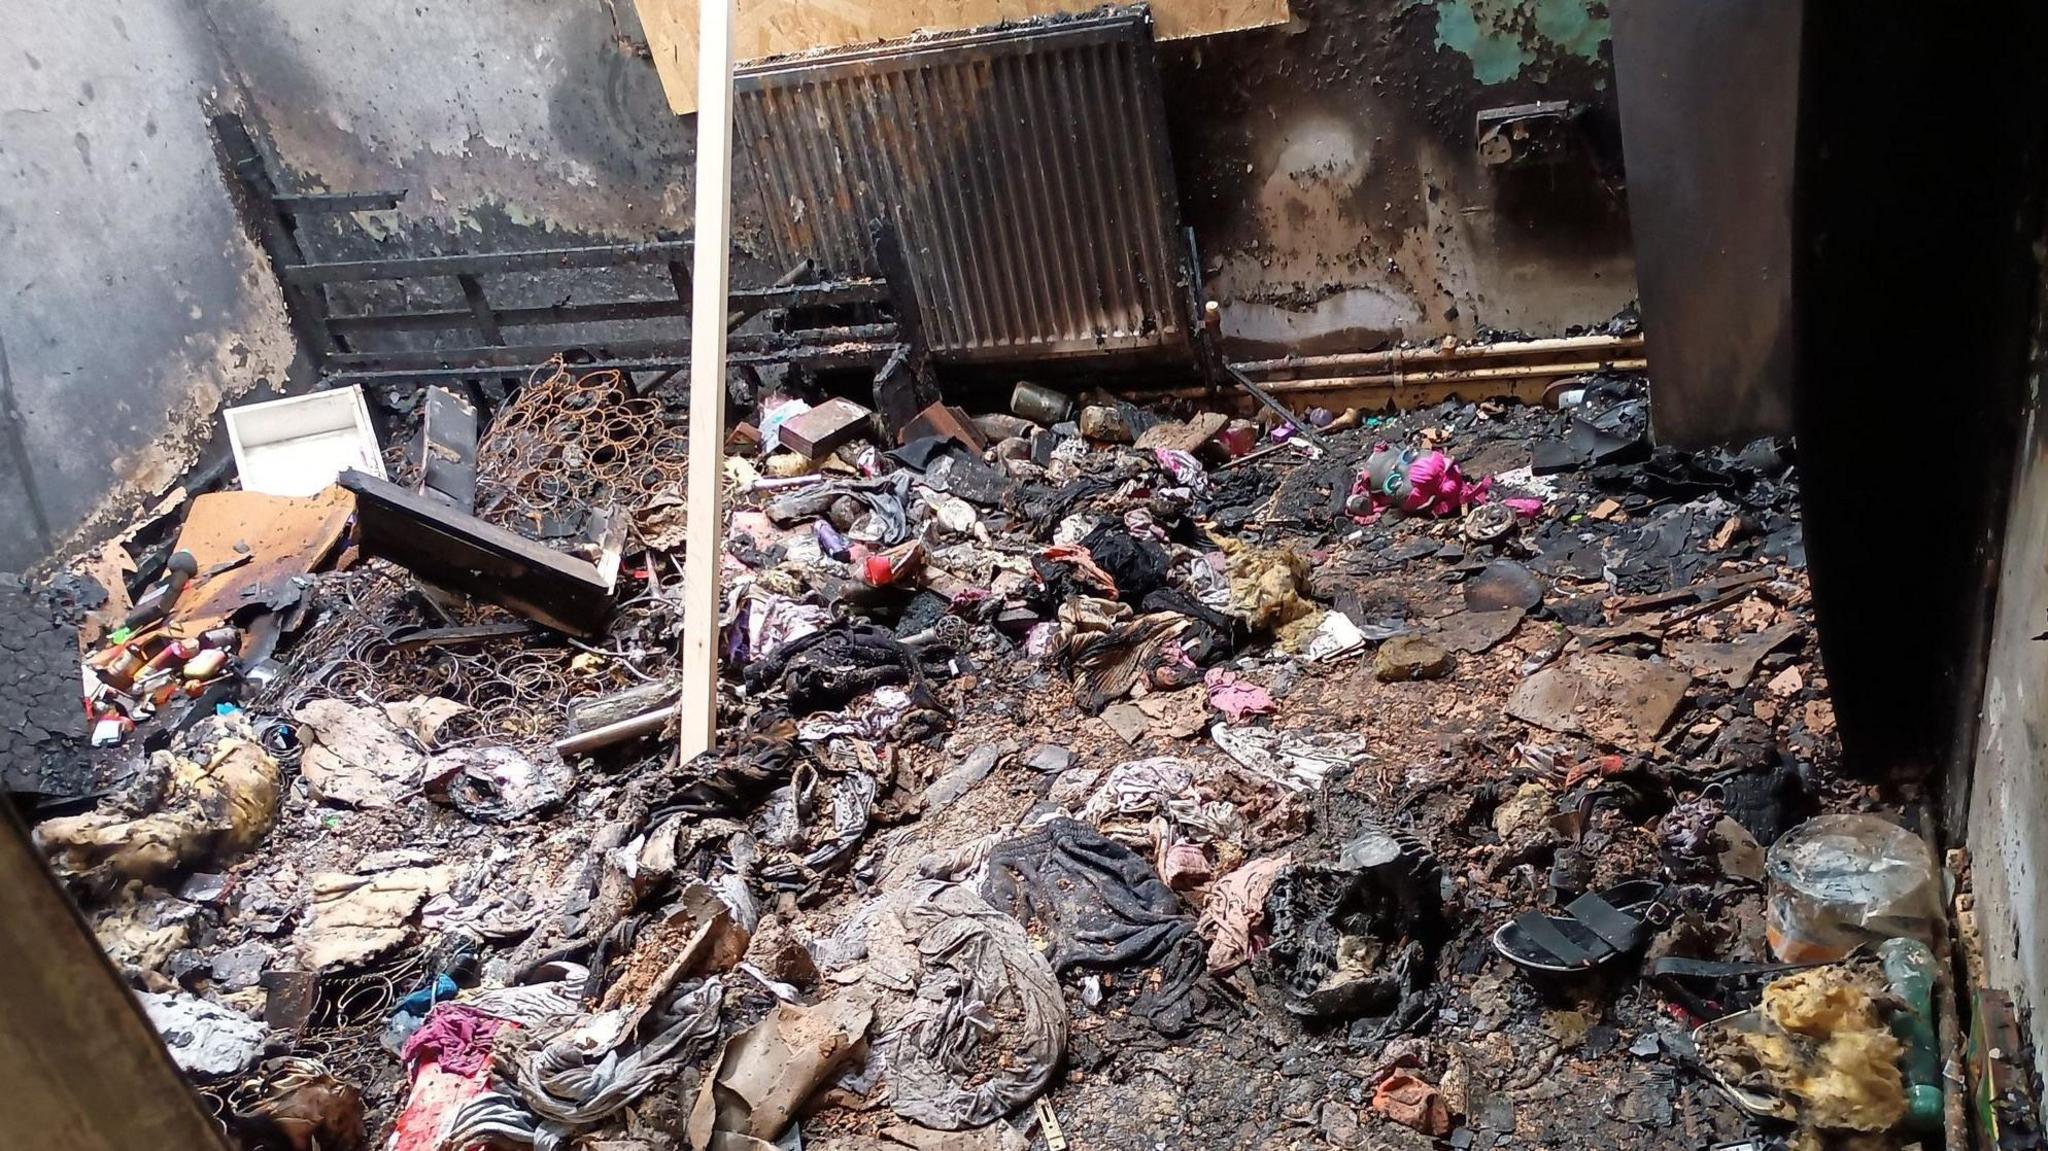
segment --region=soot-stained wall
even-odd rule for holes
[[[373,229],[396,225],[411,244],[435,231],[476,249],[515,228],[563,243],[563,237],[643,238],[658,230],[687,229],[693,138],[689,123],[669,114],[629,3],[596,0],[525,0],[344,3],[336,0],[205,0],[249,108],[280,162],[300,184],[338,191],[397,188],[410,194],[395,218],[362,220]]]
[[[293,0],[137,0],[113,16],[45,0],[0,9],[0,164],[0,451],[0,569],[21,568],[126,515],[201,459],[222,454],[218,406],[307,382],[267,262],[239,226],[205,124],[213,111],[241,112],[291,191],[405,189],[400,210],[328,220],[307,244],[315,258],[491,250],[687,234],[695,122],[669,114],[630,4],[621,0]],[[1237,350],[1346,350],[1495,328],[1546,334],[1604,320],[1634,297],[1614,135],[1605,8],[1588,0],[1297,0],[1291,26],[1162,46],[1180,197]],[[1554,166],[1491,171],[1475,155],[1473,117],[1482,107],[1567,98],[1583,108],[1584,152]],[[752,189],[736,185],[736,279],[755,282],[779,272],[750,260]]]
[[[1198,238],[1210,294],[1223,300],[1225,330],[1236,352],[1333,352],[1491,330],[1550,335],[1612,317],[1636,297],[1620,164],[1606,6],[1589,0],[1294,0],[1290,26],[1162,46],[1182,207]],[[1474,120],[1480,110],[1555,99],[1572,102],[1577,115],[1573,154],[1543,167],[1486,168],[1478,160]]]
[[[182,0],[141,0],[112,7],[47,0],[18,0],[0,7],[0,372],[0,570],[19,570],[49,552],[98,512],[117,513],[131,492],[164,488],[194,461],[217,403],[263,383],[283,382],[295,354],[277,292],[261,253],[243,234],[224,188],[201,107],[218,96],[225,65],[202,10]]]

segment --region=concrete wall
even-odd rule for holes
[[[1977,731],[1978,740],[1969,789],[1967,833],[1989,985],[2017,993],[2018,1000],[2031,1008],[2032,1039],[2044,1074],[2048,1074],[2048,1011],[2043,1011],[2043,989],[2048,989],[2048,946],[2039,925],[2048,921],[2048,834],[2044,834],[2043,812],[2048,810],[2048,783],[2041,766],[2048,761],[2048,643],[2033,639],[2048,625],[2048,424],[2043,421],[2038,367],[2028,401],[2009,515],[2006,522],[1994,620]]]
[[[1421,340],[1493,329],[1554,336],[1570,325],[1599,324],[1633,301],[1635,290],[1622,188],[1605,4],[1592,0],[1293,0],[1293,25],[1162,46],[1183,212],[1198,235],[1210,292],[1225,302],[1225,329],[1238,352],[1358,350],[1401,338]],[[1583,108],[1584,155],[1559,165],[1528,169],[1487,169],[1477,159],[1473,116],[1480,110],[1539,100],[1570,100]]]
[[[224,191],[200,105],[219,94],[225,66],[202,11],[184,0],[141,0],[119,5],[79,5],[56,0],[11,0],[0,12],[0,256],[0,570],[24,567],[114,500],[116,488],[160,489],[193,461],[218,401],[284,378],[294,353],[279,299],[259,251],[244,237]]]
[[[576,237],[638,238],[688,228],[693,132],[667,109],[628,0],[364,1],[338,0],[203,0],[254,119],[301,190],[407,189],[410,194],[396,221],[370,220],[372,228],[398,223],[411,231],[406,243],[427,243],[435,232],[475,249],[490,241],[564,243]]]

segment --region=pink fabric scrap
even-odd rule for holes
[[[1456,463],[1441,451],[1431,451],[1417,457],[1408,470],[1410,493],[1402,511],[1442,517],[1460,513],[1472,505],[1484,501],[1491,488],[1491,477],[1483,478],[1475,483],[1466,481]]]
[[[1208,943],[1207,960],[1210,971],[1225,972],[1242,964],[1264,949],[1270,939],[1265,929],[1265,902],[1277,878],[1291,863],[1291,855],[1282,855],[1250,861],[1215,881],[1210,888],[1195,929]]]
[[[1161,878],[1171,890],[1182,891],[1199,886],[1213,878],[1213,869],[1202,847],[1190,841],[1178,840],[1161,851],[1158,869]]]
[[[438,1065],[458,1075],[471,1076],[488,1062],[493,1038],[503,1028],[517,1025],[461,1004],[445,1002],[434,1006],[425,1021],[406,1041],[401,1051],[402,1061],[409,1066],[424,1057],[432,1057]]]
[[[1207,470],[1190,452],[1159,447],[1155,451],[1155,458],[1160,467],[1167,472],[1180,484],[1189,488],[1197,494],[1205,493],[1209,487]]]
[[[1210,670],[1205,677],[1209,703],[1224,715],[1232,723],[1240,723],[1250,716],[1274,714],[1278,707],[1266,688],[1243,679],[1234,673],[1219,668]]]
[[[1373,461],[1355,477],[1347,502],[1354,520],[1365,525],[1372,523],[1387,510],[1442,518],[1460,513],[1488,498],[1492,483],[1491,476],[1468,482],[1457,464],[1442,451],[1434,450],[1407,457],[1381,484],[1375,484],[1372,473]],[[1393,451],[1385,444],[1375,447],[1375,456]],[[1405,493],[1398,491],[1405,481]]]

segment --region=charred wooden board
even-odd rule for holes
[[[524,637],[532,632],[532,624],[522,621],[507,621],[483,624],[434,628],[413,627],[387,632],[385,639],[397,650],[408,651],[426,648],[457,647],[505,638]]]
[[[442,387],[428,387],[425,397],[425,412],[422,424],[422,471],[419,491],[459,511],[473,511],[477,482],[475,458],[478,446],[478,421],[475,407],[465,398]]]
[[[504,606],[545,626],[582,638],[599,635],[614,603],[615,550],[607,548],[607,569],[534,543],[504,529],[383,480],[352,470],[342,473],[339,485],[356,495],[360,545],[364,553],[389,560],[438,585]]]

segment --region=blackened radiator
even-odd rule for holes
[[[784,267],[809,257],[834,275],[878,274],[874,226],[893,226],[900,237],[932,354],[943,360],[988,362],[1056,357],[1181,358],[1189,354],[1189,324],[1178,208],[1151,27],[1143,14],[1114,14],[903,42],[748,67],[737,77],[736,150],[745,156],[766,211],[768,254]]]

